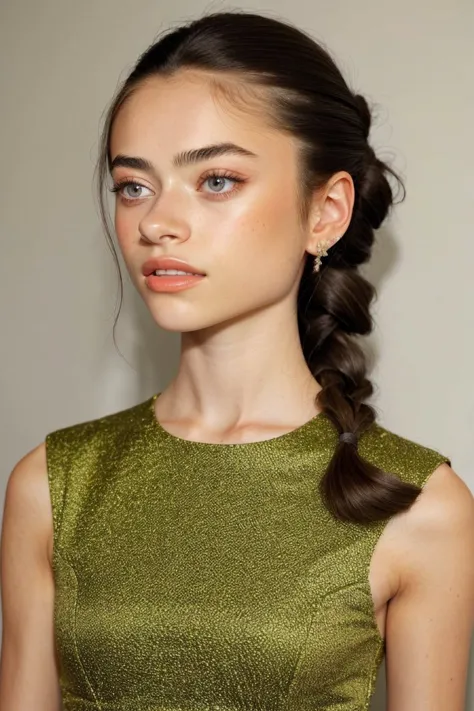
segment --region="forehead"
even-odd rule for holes
[[[112,157],[120,151],[140,155],[157,151],[164,157],[177,151],[223,141],[231,141],[239,143],[259,154],[284,149],[291,152],[294,144],[290,137],[270,125],[269,115],[265,109],[268,105],[263,88],[243,93],[235,83],[235,79],[225,84],[225,94],[215,90],[211,77],[202,72],[180,71],[171,77],[156,76],[148,78],[136,88],[119,110],[112,127],[110,142],[110,150]],[[232,102],[235,89],[239,94],[239,100]]]

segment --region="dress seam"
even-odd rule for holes
[[[291,692],[296,683],[297,675],[303,655],[306,649],[308,641],[314,622],[317,612],[323,599],[320,599],[315,606],[313,606],[310,617],[306,634],[300,647],[290,680],[288,684],[286,702],[286,709],[289,711],[291,707]]]
[[[83,664],[79,651],[77,641],[77,603],[79,586],[78,582],[78,578],[73,565],[66,556],[58,551],[56,551],[56,555],[64,560],[64,561],[69,567],[74,577],[75,583],[75,596],[72,614],[73,624],[74,650],[84,678],[93,698],[93,702],[100,711],[102,711],[102,707],[90,681]]]

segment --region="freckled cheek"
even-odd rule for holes
[[[238,225],[238,232],[250,241],[255,255],[262,254],[266,259],[279,261],[286,260],[295,249],[295,244],[292,245],[292,236],[296,239],[297,217],[295,203],[279,192],[274,195],[260,201],[257,207],[243,216]]]

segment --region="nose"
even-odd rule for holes
[[[183,216],[184,214],[183,205],[176,195],[166,194],[163,191],[152,204],[149,210],[144,214],[139,223],[139,231],[141,235],[146,241],[154,243],[170,239],[178,239],[183,242],[188,239],[190,235],[190,228],[189,224]]]

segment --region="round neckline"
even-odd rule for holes
[[[263,448],[280,443],[284,443],[304,433],[325,418],[325,413],[321,411],[309,420],[290,431],[269,439],[238,443],[225,443],[205,442],[185,439],[171,433],[163,427],[156,417],[155,402],[162,392],[153,395],[148,402],[147,411],[151,419],[151,425],[165,438],[169,440],[185,446],[201,448],[219,449],[234,448],[240,449],[245,448]]]

